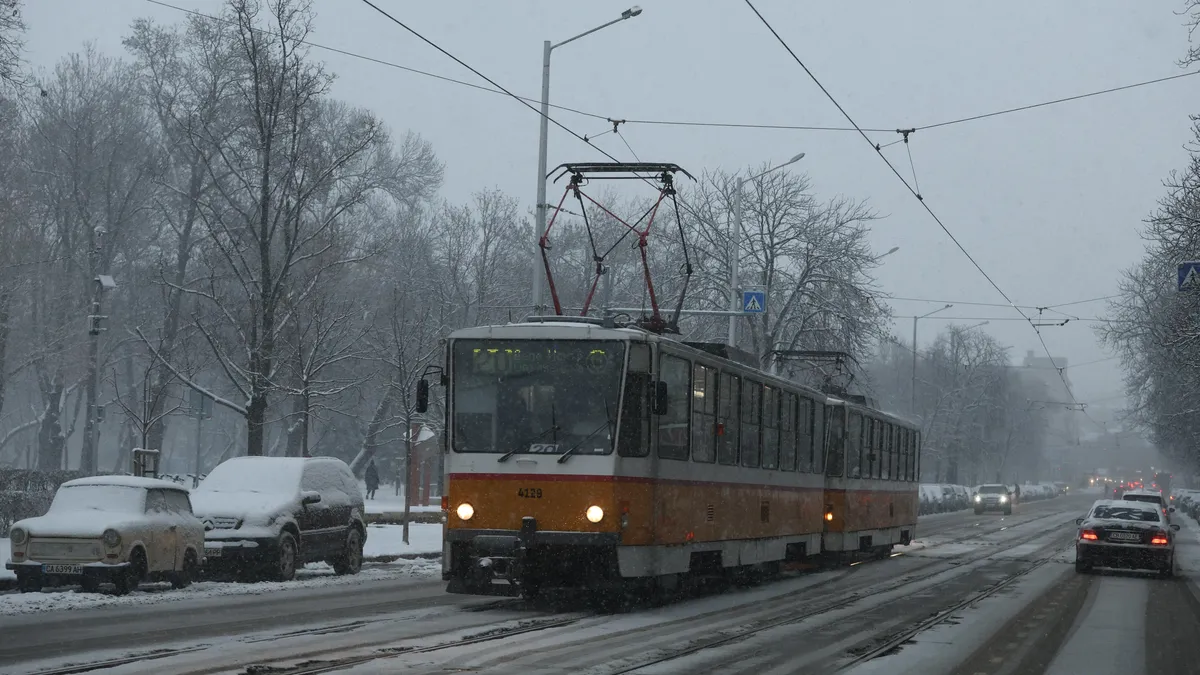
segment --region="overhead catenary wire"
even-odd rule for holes
[[[863,139],[913,195],[955,245],[989,283],[1008,303],[1010,307],[1016,311],[1030,324],[1052,365],[1056,364],[1039,327],[1017,306],[1008,295],[982,267],[920,195],[903,177],[892,163],[849,114],[755,6],[751,0],[744,0],[747,5],[793,59],[797,63]],[[1063,370],[1059,368],[1058,373],[1065,389],[1074,404],[1079,403],[1070,387]],[[1081,406],[1081,411],[1098,427],[1099,423],[1086,412],[1086,408]]]

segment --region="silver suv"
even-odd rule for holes
[[[1001,512],[1007,515],[1012,515],[1013,502],[1012,497],[1007,486],[1002,484],[986,484],[980,486],[973,498],[974,511],[977,516],[987,511]]]

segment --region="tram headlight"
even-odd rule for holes
[[[829,522],[833,521],[834,517],[834,515],[831,511],[827,511],[825,514],[825,519],[828,523]]]
[[[474,509],[472,505],[464,502],[459,505],[456,509],[456,513],[459,518],[464,521],[470,520],[474,514]]]
[[[598,523],[602,521],[604,517],[604,510],[599,506],[593,505],[588,507],[585,513],[587,519],[593,523]]]

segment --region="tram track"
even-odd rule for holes
[[[953,568],[932,571],[914,576],[908,574],[893,584],[867,588],[867,593],[857,592],[838,600],[802,612],[769,619],[755,625],[635,664],[608,671],[604,675],[628,675],[705,651],[741,641],[769,630],[811,619],[852,605],[870,596],[902,590],[905,586],[913,586],[950,572]],[[985,590],[957,603],[927,620],[890,637],[882,644],[859,656],[841,668],[843,670],[887,652],[919,633],[950,618],[954,613],[1000,590],[1050,561],[1062,543],[1052,543],[1047,546],[1052,551],[1049,555],[1010,575]],[[987,551],[957,562],[960,569],[998,555],[997,551]],[[1004,545],[1018,547],[1049,535],[1045,530]],[[1061,523],[1060,529],[1074,523]],[[903,597],[888,602],[903,601]]]

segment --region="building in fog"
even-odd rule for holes
[[[1087,461],[1081,450],[1081,423],[1084,414],[1073,407],[1070,378],[1067,369],[1068,359],[1064,357],[1053,357],[1037,356],[1033,350],[1028,350],[1021,366],[1015,368],[1022,379],[1044,392],[1044,399],[1030,402],[1030,406],[1041,410],[1047,422],[1047,426],[1043,456],[1045,460],[1040,472],[1045,475],[1021,477],[1022,480],[1062,480],[1073,481],[1078,473],[1084,470]]]

